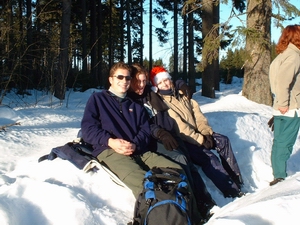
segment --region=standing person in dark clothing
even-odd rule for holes
[[[289,25],[284,29],[282,34],[276,47],[276,51],[278,55],[273,61],[270,66],[269,77],[271,89],[273,96],[273,123],[274,134],[271,157],[274,180],[269,184],[272,186],[284,180],[287,175],[286,171],[287,161],[290,157],[296,140],[298,135],[300,124],[300,43],[300,25]]]
[[[203,181],[196,167],[189,158],[189,155],[183,143],[174,130],[176,123],[168,114],[168,107],[159,96],[151,90],[151,85],[148,84],[148,74],[146,70],[138,64],[134,64],[132,67],[132,76],[131,87],[128,92],[128,96],[145,107],[148,112],[152,136],[151,145],[151,150],[163,155],[179,163],[185,171],[193,187],[197,203],[198,209],[204,218],[209,217],[209,211],[216,204],[207,190]]]
[[[202,168],[203,172],[207,175],[224,195],[224,197],[240,197],[244,194],[240,190],[243,183],[241,174],[235,157],[233,153],[229,139],[225,136],[214,132],[209,125],[207,120],[201,111],[199,105],[195,100],[186,98],[179,89],[174,87],[171,77],[167,71],[162,67],[155,67],[151,70],[150,79],[153,85],[169,108],[168,112],[171,118],[175,119],[177,126],[177,133],[184,142],[188,150],[191,160]],[[215,149],[220,156],[221,162],[215,154],[210,150]]]
[[[136,199],[143,188],[143,182],[145,173],[154,166],[161,167],[168,167],[177,169],[180,173],[185,174],[180,165],[162,156],[150,151],[148,147],[151,135],[147,112],[141,105],[136,103],[131,99],[127,97],[127,90],[129,89],[131,80],[131,67],[124,63],[120,62],[113,65],[110,71],[109,78],[110,85],[109,89],[92,94],[87,103],[81,123],[82,138],[93,146],[93,154],[100,162],[104,164],[124,182],[132,191]],[[193,216],[194,224],[200,224],[201,218],[198,212],[194,211]],[[192,193],[191,201],[196,204]]]

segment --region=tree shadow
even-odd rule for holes
[[[247,140],[246,138],[250,136],[249,133],[254,132],[253,139],[255,136],[260,137],[265,135],[265,129],[257,129],[256,127],[252,127],[251,124],[247,124],[247,121],[256,120],[254,119],[263,120],[259,114],[252,114],[241,112],[225,111],[227,112],[221,111],[223,112],[212,112],[204,113],[210,125],[213,129],[215,133],[216,132],[227,136],[231,143],[234,154],[236,158],[243,177],[244,185],[242,189],[243,192],[250,193],[255,189],[257,189],[257,185],[252,177],[253,177],[253,173],[260,172],[256,171],[255,164],[256,156],[253,154],[263,154],[261,146],[258,146],[256,140]],[[222,199],[219,195],[223,196],[221,193],[203,173],[201,174],[207,185],[209,191],[215,199]],[[232,199],[225,199],[217,202],[218,206],[222,207],[232,201]],[[266,167],[270,167],[270,165],[265,165]],[[247,118],[251,116],[251,120]],[[269,138],[271,142],[271,135]]]
[[[263,218],[256,215],[245,215],[241,216],[230,216],[229,220],[227,222],[232,223],[236,223],[233,221],[238,221],[242,224],[253,225],[269,225],[273,224],[271,222],[264,219]],[[222,217],[218,217],[218,220],[226,219],[226,216]],[[226,223],[226,221],[225,220],[224,223],[225,225]],[[229,221],[230,219],[230,222]]]
[[[287,164],[287,172],[288,176],[291,176],[300,171],[300,166],[299,162],[300,156],[300,147],[299,149],[300,143],[300,133],[299,131],[297,139],[295,143],[293,151],[290,158],[288,159]]]

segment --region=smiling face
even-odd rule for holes
[[[126,69],[125,69],[120,68],[116,69],[112,75],[112,76],[109,77],[109,81],[111,85],[112,88],[116,91],[120,93],[125,94],[129,88],[130,86],[130,79],[131,79],[130,75],[130,71]]]
[[[168,78],[164,78],[160,80],[157,84],[157,88],[160,90],[170,90],[172,86],[172,81]]]
[[[131,84],[131,88],[136,94],[141,95],[142,95],[146,86],[147,80],[147,78],[145,74],[139,74],[135,76],[132,80]]]

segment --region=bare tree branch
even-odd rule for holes
[[[16,125],[21,125],[21,123],[20,122],[16,122],[14,123],[9,124],[1,126],[0,127],[0,132],[5,131],[6,131],[6,128],[9,127]]]

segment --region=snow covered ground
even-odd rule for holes
[[[78,225],[125,225],[131,220],[135,200],[130,190],[116,185],[103,170],[96,173],[85,173],[67,161],[57,159],[38,163],[38,158],[50,152],[52,148],[63,145],[76,138],[86,101],[94,90],[88,90],[84,92],[67,92],[65,101],[60,101],[53,97],[37,91],[23,97],[8,93],[0,107],[0,126],[18,122],[21,124],[8,127],[0,132],[0,224],[19,225],[30,225],[34,224],[53,225],[67,224]],[[288,162],[287,169],[289,176],[285,181],[270,187],[269,182],[273,180],[270,158],[272,141],[272,133],[267,124],[272,115],[271,107],[249,101],[241,95],[242,79],[234,78],[232,85],[221,84],[221,90],[216,93],[216,99],[204,98],[199,90],[192,97],[199,102],[204,113],[215,131],[227,135],[230,139],[244,179],[243,191],[249,193],[240,199],[225,199],[220,192],[205,176],[200,169],[209,191],[217,203],[219,207],[214,208],[215,213],[207,225],[242,225],[299,224],[300,192],[300,143],[298,138],[292,155]]]

